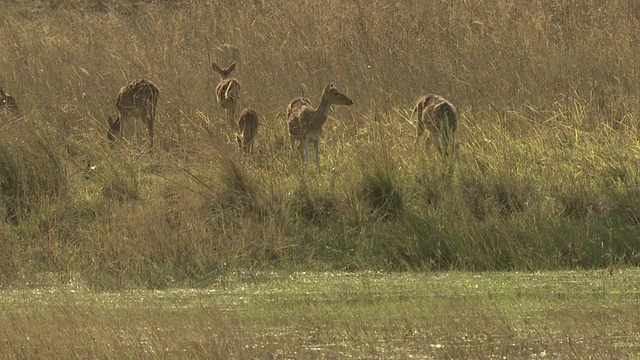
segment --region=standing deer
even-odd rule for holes
[[[153,145],[154,134],[153,129],[158,98],[159,96],[159,89],[151,82],[146,80],[138,79],[127,84],[120,89],[116,102],[116,106],[118,111],[118,116],[114,122],[109,115],[109,124],[108,139],[113,140],[123,138],[124,123],[133,117],[135,124],[136,148],[139,151],[140,136],[139,121],[142,121],[147,127],[149,139],[149,148],[152,149]]]
[[[413,110],[412,114],[417,114],[418,122],[416,143],[425,130],[425,125],[429,132],[427,139],[427,145],[434,143],[439,152],[445,156],[449,155],[455,147],[455,134],[459,117],[456,109],[449,101],[437,95],[431,94],[420,97]]]
[[[0,89],[0,109],[4,109],[9,111],[15,114],[17,114],[19,110],[16,102],[15,98],[10,95],[7,93],[1,88]]]
[[[236,137],[237,142],[241,149],[248,155],[253,153],[253,146],[255,138],[259,125],[258,116],[256,110],[252,108],[246,108],[241,111],[240,116],[238,123],[239,134]]]
[[[287,119],[289,132],[292,143],[299,142],[298,148],[299,152],[304,145],[304,157],[305,167],[308,167],[309,147],[310,142],[314,144],[317,171],[320,172],[319,157],[319,140],[322,131],[322,127],[326,121],[332,104],[339,105],[352,105],[353,101],[348,97],[337,89],[331,82],[324,89],[322,94],[320,103],[317,108],[313,108],[309,100],[301,97],[295,98],[290,102],[287,108]]]
[[[312,105],[309,99],[302,97],[297,97],[292,100],[288,105],[287,110],[287,119],[289,119],[294,111],[295,111],[300,107],[304,105],[305,106],[312,107]]]
[[[230,76],[236,67],[236,63],[231,64],[228,68],[222,69],[214,62],[212,65],[213,70],[221,76],[221,80],[217,85],[215,91],[217,101],[226,113],[227,119],[233,119],[235,115],[236,107],[240,94],[240,82],[235,78]]]

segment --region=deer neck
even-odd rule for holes
[[[323,96],[318,106],[315,110],[313,120],[313,128],[320,129],[326,121],[328,117],[330,110],[331,105],[327,99]]]

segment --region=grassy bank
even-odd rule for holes
[[[640,8],[633,1],[593,2],[536,1],[516,5],[506,1],[476,1],[426,6],[420,1],[332,1],[313,4],[277,1],[212,4],[204,1],[156,2],[102,1],[5,2],[0,17],[0,86],[16,97],[22,112],[18,118],[3,113],[0,135],[0,284],[18,286],[54,274],[76,274],[98,289],[137,287],[205,286],[234,270],[522,270],[613,267],[638,264],[640,251],[638,168],[640,161],[637,118],[640,108],[637,45]],[[318,103],[321,89],[331,81],[354,100],[355,106],[334,108],[321,145],[322,174],[307,172],[291,150],[283,116],[289,99],[303,95]],[[133,144],[109,144],[106,139],[106,117],[115,113],[115,97],[120,86],[135,78],[149,79],[160,87],[155,152],[136,154]],[[449,98],[460,109],[459,150],[453,159],[430,158],[423,143],[414,146],[415,128],[408,114],[418,96],[431,91]],[[225,120],[212,95],[217,80],[209,64],[214,60],[223,66],[238,61],[235,74],[242,84],[242,106],[255,107],[262,118],[254,158],[244,158],[235,144],[232,126]]]

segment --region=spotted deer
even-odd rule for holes
[[[315,153],[317,171],[320,172],[319,155],[319,139],[321,135],[323,126],[327,120],[331,105],[352,105],[353,101],[347,96],[338,90],[332,82],[324,88],[318,107],[313,108],[309,100],[301,97],[295,98],[288,104],[287,111],[287,118],[288,128],[292,143],[298,142],[298,150],[303,150],[303,156],[306,168],[308,167],[309,149],[309,144],[313,142]]]
[[[236,109],[240,94],[240,82],[235,78],[230,75],[235,69],[236,63],[231,64],[228,68],[224,69],[220,68],[215,62],[212,65],[213,70],[221,76],[221,79],[215,88],[216,98],[218,103],[226,112],[227,119],[233,119],[235,115]]]
[[[0,109],[5,110],[7,110],[13,113],[13,114],[17,114],[19,110],[15,98],[8,94],[4,89],[0,88]]]
[[[253,147],[256,134],[259,126],[259,122],[257,113],[255,109],[251,108],[246,108],[241,111],[240,116],[238,123],[238,129],[239,131],[236,137],[237,142],[241,149],[248,155],[253,153]]]
[[[427,145],[434,143],[439,152],[443,155],[447,156],[455,149],[455,134],[459,118],[456,108],[447,100],[440,96],[432,94],[428,94],[420,98],[414,108],[412,114],[417,114],[418,123],[417,124],[417,134],[416,143],[425,131],[425,126],[429,132],[427,136]]]
[[[108,136],[109,140],[122,139],[125,122],[128,122],[130,118],[134,118],[135,125],[136,149],[140,151],[140,138],[139,121],[141,121],[147,126],[149,141],[149,149],[153,148],[154,133],[153,129],[154,125],[156,108],[159,95],[159,88],[151,82],[143,79],[139,79],[130,82],[121,88],[117,96],[116,105],[118,112],[118,117],[114,120],[109,116],[109,127]]]

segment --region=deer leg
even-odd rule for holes
[[[453,134],[454,136],[454,131],[450,124],[444,121],[440,122],[440,129],[442,130],[440,134],[442,138],[439,143],[439,149],[442,156],[448,156],[452,152],[454,143]]]
[[[452,153],[454,152],[456,148],[455,135],[455,131],[453,128],[449,128],[447,136],[448,145],[447,143],[448,149],[448,151]]]
[[[423,121],[419,119],[418,121],[417,128],[417,136],[414,145],[417,145],[420,137],[421,137],[424,132],[424,125]]]
[[[146,124],[148,132],[149,140],[149,148],[152,149],[154,144],[154,119],[150,116],[152,115],[148,115]]]
[[[450,139],[450,135],[446,130],[441,141],[441,154],[446,157],[450,154],[451,150],[450,145],[451,147]]]
[[[233,107],[225,107],[225,111],[227,119],[227,122],[232,125],[230,126],[235,126],[234,118],[235,114],[234,109]]]
[[[236,142],[238,145],[240,149],[243,149],[242,139],[240,134],[236,133]]]
[[[439,136],[435,136],[435,138],[434,143],[437,150],[441,155],[444,155],[445,151],[445,150],[443,147],[443,142],[440,138],[440,134],[437,135]],[[444,144],[446,144],[446,140],[445,138]]]
[[[316,163],[317,172],[320,173],[320,169],[319,154],[319,139],[317,138],[313,140],[314,142],[315,157]]]
[[[141,119],[139,119],[139,116],[133,118],[134,124],[135,139],[136,149],[139,153],[140,150],[139,145],[140,140],[139,139],[140,136],[139,131],[139,123]]]
[[[297,155],[300,156],[302,148],[302,142],[299,142],[296,147],[296,140],[292,137],[290,137],[292,151],[297,151]]]
[[[124,136],[124,125],[125,119],[121,116],[119,116],[118,132],[117,137],[121,143]]]
[[[246,155],[249,155],[252,151],[252,146],[251,142],[248,142],[243,136],[243,149]]]
[[[418,121],[417,132],[417,137],[421,137],[424,132],[424,130],[425,126],[423,121],[421,120]]]
[[[130,120],[126,117],[120,116],[119,131],[118,137],[121,142],[125,137],[125,122],[129,121]]]
[[[433,147],[435,146],[437,149],[439,146],[438,136],[433,134],[428,134],[427,137],[426,146],[426,150],[428,155],[430,159],[433,159],[434,155]]]
[[[307,137],[305,138],[304,151],[304,156],[303,154],[304,159],[305,167],[308,167],[308,163],[309,147],[309,143],[310,139]]]

